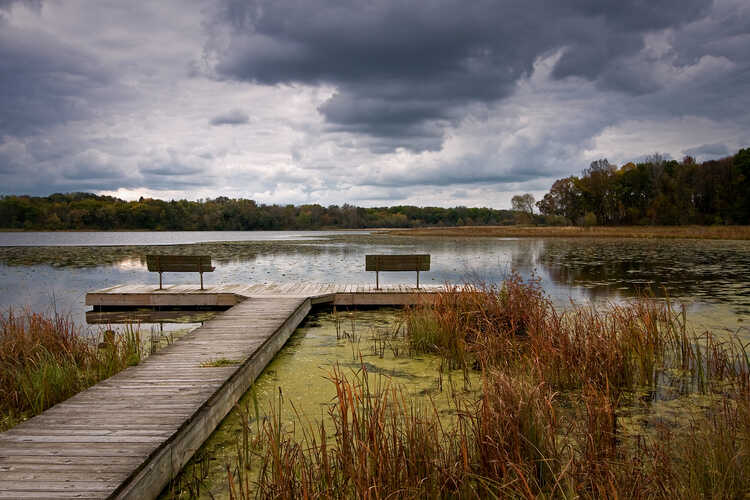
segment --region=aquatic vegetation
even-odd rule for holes
[[[557,311],[534,281],[525,283],[515,275],[500,286],[472,285],[444,290],[432,306],[412,308],[403,312],[406,340],[414,356],[424,351],[468,372],[480,372],[481,390],[477,393],[453,393],[451,408],[438,410],[431,398],[417,398],[385,376],[372,374],[366,362],[348,376],[337,364],[330,369],[329,381],[336,389],[324,420],[309,419],[280,394],[263,419],[246,408],[241,440],[236,440],[236,457],[225,465],[227,492],[230,498],[436,498],[492,497],[527,498],[619,497],[642,498],[737,498],[750,492],[750,363],[744,346],[738,341],[688,331],[684,310],[664,301],[642,299],[607,307],[577,306]],[[635,404],[653,408],[640,419],[625,418]],[[677,416],[659,413],[661,398],[677,409]],[[281,412],[285,406],[293,409],[292,428]]]
[[[0,316],[0,431],[5,430],[131,365],[137,364],[144,354],[144,347],[137,327],[127,326],[121,331],[103,330],[97,339],[86,336],[83,330],[66,317],[58,314],[48,316],[26,310],[19,313],[11,309]]]

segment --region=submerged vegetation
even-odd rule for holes
[[[0,316],[0,432],[5,430],[30,417],[37,414],[131,365],[137,364],[144,353],[138,328],[128,326],[121,332],[106,330],[96,339],[89,337],[67,317],[57,314],[51,316],[27,311],[18,312],[10,310]]]
[[[411,356],[437,356],[440,371],[455,368],[480,376],[480,392],[452,392],[450,412],[437,406],[432,396],[417,398],[381,375],[373,375],[368,362],[351,372],[334,364],[327,377],[336,392],[324,420],[310,420],[279,392],[277,400],[262,417],[257,401],[241,410],[242,428],[235,457],[226,467],[226,490],[229,498],[431,498],[442,497],[575,498],[625,497],[632,498],[738,498],[750,493],[750,361],[740,341],[689,332],[684,310],[664,301],[642,299],[607,307],[579,306],[556,310],[535,281],[525,282],[513,275],[500,286],[477,285],[449,288],[436,296],[435,304],[406,309],[399,327],[405,347],[400,351]],[[281,411],[286,405],[292,407],[292,429]]]

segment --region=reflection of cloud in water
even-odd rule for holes
[[[143,258],[126,257],[118,261],[113,266],[123,271],[132,270],[143,270],[146,266],[145,259]]]
[[[557,305],[566,305],[571,298],[576,302],[621,300],[648,289],[657,296],[668,293],[670,297],[706,305],[725,304],[733,325],[738,317],[750,322],[750,247],[746,242],[687,240],[548,239],[468,238],[416,238],[381,235],[337,235],[321,241],[258,241],[231,243],[208,243],[167,247],[94,247],[0,248],[0,306],[29,304],[36,309],[49,308],[53,294],[58,307],[82,317],[85,291],[125,283],[158,283],[158,275],[146,272],[144,256],[154,251],[211,255],[217,270],[203,275],[207,284],[303,282],[342,282],[374,284],[374,273],[364,272],[364,254],[431,253],[432,271],[421,273],[420,280],[424,284],[461,283],[468,281],[500,282],[514,269],[527,279],[533,274],[541,278],[544,288]],[[415,272],[382,272],[379,278],[384,285],[415,283]],[[196,273],[165,273],[165,284],[197,283]]]

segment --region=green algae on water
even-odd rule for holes
[[[355,374],[364,367],[372,375],[402,389],[405,397],[424,401],[425,406],[434,404],[441,417],[448,417],[454,413],[453,402],[455,396],[477,397],[480,385],[478,373],[471,373],[467,381],[462,370],[441,371],[441,361],[437,356],[427,355],[410,356],[400,327],[401,315],[399,309],[389,309],[313,312],[296,331],[235,407],[184,468],[172,484],[162,494],[162,498],[228,498],[226,464],[235,460],[243,441],[243,417],[248,419],[250,429],[259,429],[265,419],[271,418],[273,408],[280,411],[284,431],[301,437],[300,420],[307,422],[329,421],[328,410],[336,395],[335,387],[329,379],[336,365],[345,373]]]

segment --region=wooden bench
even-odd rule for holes
[[[366,255],[366,271],[376,271],[376,289],[379,289],[379,271],[416,271],[417,275],[417,283],[416,288],[419,289],[419,275],[420,271],[430,271],[430,254],[417,254],[413,255]]]
[[[196,272],[200,273],[200,289],[203,290],[203,272],[213,272],[216,268],[211,266],[211,257],[206,255],[146,255],[148,271],[159,273],[159,289],[162,290],[162,272]]]

